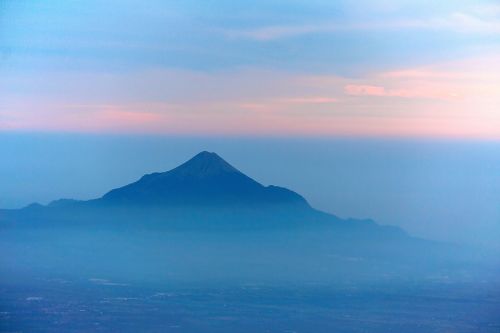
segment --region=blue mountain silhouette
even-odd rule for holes
[[[145,175],[135,182],[108,192],[99,198],[87,201],[64,199],[54,201],[48,205],[33,204],[18,210],[0,210],[0,241],[25,243],[35,239],[38,247],[26,256],[32,262],[41,253],[54,253],[45,260],[51,264],[56,257],[63,261],[53,264],[65,271],[75,262],[84,261],[91,267],[101,263],[106,267],[112,266],[117,257],[123,256],[124,249],[129,252],[124,269],[130,265],[137,271],[142,271],[141,261],[148,259],[153,266],[143,274],[162,276],[165,257],[170,255],[185,259],[187,254],[221,264],[219,269],[210,272],[230,276],[236,266],[240,269],[263,264],[255,272],[281,275],[281,270],[293,273],[293,277],[300,278],[308,268],[319,277],[336,278],[341,274],[335,267],[349,268],[349,276],[363,277],[367,274],[387,275],[395,272],[412,277],[414,273],[422,274],[451,261],[461,249],[448,245],[411,237],[399,228],[380,225],[371,220],[361,219],[344,219],[315,209],[300,195],[285,188],[274,186],[264,186],[241,172],[214,153],[201,152],[183,164],[169,171]],[[205,265],[197,263],[185,264],[177,258],[169,263],[178,271],[187,270],[185,277],[192,278],[191,269]],[[66,251],[76,252],[81,259],[66,258]],[[225,263],[238,257],[238,265]],[[100,259],[96,260],[95,251],[98,247]],[[202,249],[211,249],[210,256]],[[136,251],[144,255],[137,258]],[[425,264],[428,270],[421,269]]]
[[[379,225],[371,220],[363,219],[342,219],[315,209],[300,195],[286,188],[275,186],[264,186],[241,172],[215,153],[203,151],[181,165],[169,171],[144,175],[138,181],[110,191],[99,198],[85,201],[66,199],[55,200],[46,206],[32,204],[20,210],[4,211],[0,216],[0,221],[8,221],[7,225],[12,226],[22,225],[27,226],[34,224],[38,227],[73,226],[107,228],[111,227],[204,230],[234,230],[278,228],[283,229],[298,228],[325,228],[338,234],[345,234],[360,238],[392,238],[408,237],[400,228]]]
[[[290,205],[305,208],[309,206],[305,199],[296,193],[285,188],[274,186],[264,186],[244,174],[228,163],[215,153],[203,151],[185,163],[167,172],[147,174],[139,180],[131,184],[113,190],[104,195],[99,201],[110,204],[130,204],[135,205],[139,204],[164,205],[168,206],[177,205],[271,205],[279,204]]]

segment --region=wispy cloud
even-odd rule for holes
[[[42,86],[42,80],[25,79],[21,76],[2,77],[5,92],[22,86],[24,91],[35,91],[39,94],[24,95],[18,89],[15,94],[6,94],[0,100],[0,126],[6,130],[35,130],[56,131],[190,134],[301,135],[371,135],[480,137],[499,138],[500,128],[500,85],[499,80],[498,53],[471,59],[369,73],[354,78],[328,74],[310,74],[252,69],[214,72],[163,70],[109,74],[67,73],[51,76],[51,86]]]
[[[417,98],[440,99],[442,100],[455,99],[462,97],[459,93],[455,92],[450,88],[442,87],[438,88],[434,86],[428,87],[422,84],[409,88],[399,88],[387,89],[382,86],[349,84],[344,87],[345,93],[349,95],[360,96],[392,97],[408,98],[413,99]]]
[[[276,101],[278,102],[286,104],[329,104],[338,102],[338,99],[336,98],[320,96],[315,96],[311,97],[299,97],[287,98]]]
[[[21,102],[4,106],[0,106],[0,114],[4,119],[3,123],[0,120],[0,127],[9,130],[32,130],[55,131],[95,132],[110,131],[135,131],[156,124],[165,122],[168,118],[168,114],[159,112],[155,106],[141,105],[103,104],[77,104],[55,103],[41,104],[26,102]]]
[[[406,29],[440,31],[438,30],[450,31],[459,33],[500,34],[500,6],[478,7],[466,12],[462,11],[451,12],[447,16],[426,18],[389,19],[382,21],[356,22],[354,19],[346,22],[324,22],[305,24],[264,26],[255,28],[236,30],[224,30],[224,33],[231,38],[245,38],[260,41],[270,41],[285,38],[289,38],[312,34],[325,33],[332,33],[352,31],[397,30]]]

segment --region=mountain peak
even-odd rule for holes
[[[195,176],[198,178],[206,177],[207,176],[211,176],[222,173],[241,173],[239,171],[223,159],[217,154],[213,152],[202,151],[186,162],[171,171],[183,176]]]
[[[206,159],[211,158],[217,158],[222,160],[222,159],[219,155],[214,152],[205,151],[201,151],[201,152],[197,154],[192,158],[202,158]]]

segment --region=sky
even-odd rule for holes
[[[2,0],[0,7],[0,131],[17,131],[206,135],[424,137],[494,140],[500,139],[500,4],[496,1],[330,1],[225,1],[61,1]]]
[[[288,187],[304,195],[317,208],[346,217],[370,217],[384,224],[398,225],[418,236],[460,242],[494,244],[500,235],[500,4],[496,1],[365,0],[353,1],[314,0],[194,1],[0,0],[0,208],[18,208],[35,201],[46,203],[62,197],[81,199],[96,198],[110,189],[130,182],[149,172],[168,170],[202,150],[216,151],[260,182]]]

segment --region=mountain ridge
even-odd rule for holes
[[[285,188],[273,185],[265,186],[244,174],[215,153],[203,151],[171,170],[146,174],[134,182],[111,190],[99,198],[88,200],[58,199],[45,206],[33,204],[7,215],[18,221],[28,220],[45,222],[41,223],[36,222],[38,226],[49,225],[111,226],[146,227],[167,229],[212,230],[238,230],[275,228],[286,229],[298,227],[322,227],[333,228],[339,232],[344,232],[367,235],[401,235],[406,233],[397,227],[381,226],[371,220],[363,219],[341,219],[334,215],[316,210],[300,194]]]

